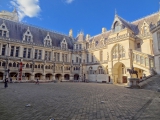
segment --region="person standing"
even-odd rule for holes
[[[39,80],[37,78],[36,84],[39,84]]]
[[[10,83],[12,83],[12,78],[10,78]]]
[[[8,79],[7,77],[4,81],[4,87],[7,88],[8,86]]]

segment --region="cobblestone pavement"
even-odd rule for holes
[[[0,120],[48,120],[53,117],[56,120],[160,120],[160,93],[154,91],[139,89],[129,89],[119,86],[108,84],[84,83],[45,83],[37,85],[33,83],[11,83],[7,89],[3,88],[3,84],[0,84]],[[32,105],[29,107],[24,107],[28,104]]]

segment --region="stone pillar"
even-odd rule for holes
[[[74,75],[72,73],[70,76],[70,80],[73,81],[74,79]]]
[[[34,73],[32,73],[30,78],[31,80],[35,80]]]
[[[46,50],[42,49],[42,58],[40,59],[45,60],[45,51]]]
[[[60,51],[59,56],[59,61],[62,61],[62,53]]]
[[[43,80],[47,79],[45,78],[45,74],[42,75],[42,80]]]
[[[64,80],[64,74],[62,74],[62,76],[61,80]]]
[[[23,57],[23,46],[20,46],[19,57]],[[26,58],[27,56],[27,51],[26,53]]]
[[[0,56],[2,53],[2,43],[0,43]]]
[[[34,59],[35,49],[36,48],[32,48],[31,53],[31,58]]]
[[[52,80],[55,80],[55,75],[53,74],[52,76]]]
[[[15,58],[16,50],[16,46],[14,46],[14,51],[13,55]]]

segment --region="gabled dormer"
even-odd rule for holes
[[[112,28],[111,28],[113,32],[117,32],[122,30],[126,28],[129,28],[130,30],[130,24],[125,20],[120,17],[116,14],[114,20],[113,25],[112,23]]]
[[[141,34],[146,35],[148,32],[149,34],[149,25],[144,19],[144,21],[141,27]]]
[[[68,45],[65,38],[61,41],[61,49],[68,49]]]
[[[0,26],[0,36],[5,37],[7,37],[8,39],[9,35],[9,32],[4,22],[3,20],[3,22]]]
[[[48,32],[47,35],[44,39],[44,46],[51,46],[52,44],[52,40]]]
[[[23,41],[28,42],[33,42],[33,37],[29,28],[29,26],[27,30],[23,35]]]

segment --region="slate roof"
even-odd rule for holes
[[[9,37],[12,39],[18,40],[22,41],[23,39],[23,35],[27,30],[29,26],[29,29],[33,37],[33,43],[38,44],[39,44],[43,45],[44,43],[44,39],[47,35],[48,32],[52,40],[52,45],[57,47],[61,47],[60,46],[61,41],[65,38],[67,43],[68,43],[68,47],[69,49],[73,49],[73,38],[69,37],[69,36],[58,33],[43,29],[29,25],[19,22],[16,22],[0,18],[0,25],[4,22],[9,31]]]
[[[141,34],[140,31],[142,26],[145,20],[145,22],[150,26],[154,24],[157,24],[158,20],[160,16],[159,14],[160,14],[159,12],[157,12],[155,13],[150,15],[142,18],[138,20],[131,22],[129,22],[117,15],[116,17],[118,17],[118,18],[126,28],[128,28],[134,32],[136,36],[137,35]],[[95,40],[95,42],[98,41],[101,41],[99,40],[103,37],[106,41],[108,38],[108,37],[112,31],[111,30],[104,33],[99,34],[95,36],[92,36],[89,41],[89,42],[93,42],[91,41]]]

